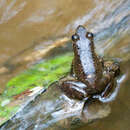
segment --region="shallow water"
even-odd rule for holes
[[[85,25],[90,31],[94,32],[96,36],[95,39],[96,48],[98,53],[107,57],[116,57],[120,61],[122,73],[125,75],[125,79],[121,82],[119,94],[114,102],[111,106],[112,112],[107,118],[100,120],[88,125],[88,124],[79,130],[87,129],[91,130],[96,129],[100,129],[113,130],[117,129],[119,130],[126,129],[124,130],[130,129],[129,125],[130,111],[130,98],[129,94],[130,90],[129,86],[130,68],[130,47],[129,43],[130,39],[129,37],[130,31],[130,27],[129,23],[130,19],[130,4],[129,0],[118,0],[114,1],[110,0],[94,0],[93,2],[89,0],[88,1],[84,0],[77,1],[71,0],[55,0],[51,1],[43,0],[34,0],[30,1],[20,0],[14,0],[10,1],[6,0],[0,0],[0,64],[8,69],[13,70],[8,73],[2,73],[1,75],[0,87],[1,85],[0,92],[4,91],[5,84],[9,79],[25,69],[31,65],[22,66],[19,70],[19,65],[13,64],[13,60],[22,60],[20,56],[22,54],[26,55],[26,51],[32,52],[39,49],[44,48],[53,43],[52,40],[59,37],[70,36],[72,35],[72,33],[79,24]],[[14,58],[10,60],[11,56]]]

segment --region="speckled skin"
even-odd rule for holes
[[[64,93],[71,98],[82,100],[82,99],[90,97],[97,94],[101,94],[103,96],[107,96],[112,88],[113,88],[114,82],[115,77],[118,76],[120,71],[119,66],[118,64],[111,61],[107,61],[105,62],[104,63],[103,58],[98,57],[95,52],[93,40],[93,34],[87,31],[84,27],[80,25],[76,30],[76,32],[72,37],[72,41],[74,54],[74,58],[72,62],[71,73],[67,77],[60,79],[59,84],[59,86]]]

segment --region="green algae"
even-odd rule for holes
[[[12,79],[7,83],[6,90],[4,93],[5,95],[9,97],[14,96],[18,94],[19,94],[27,89],[30,89],[37,86],[42,86],[47,87],[53,82],[57,80],[62,76],[68,72],[69,72],[71,61],[72,63],[72,54],[68,54],[64,55],[58,56],[52,59],[43,61],[38,64],[34,65],[33,67],[26,71],[22,73],[16,77]]]
[[[0,117],[6,118],[7,119],[12,115],[17,112],[17,111],[19,108],[19,106],[9,106],[11,107],[6,106],[2,107],[0,105],[0,110],[3,112],[0,112]]]
[[[20,94],[25,91],[36,87],[38,86],[42,86],[46,88],[52,83],[67,74],[70,70],[71,63],[72,61],[73,55],[72,53],[68,53],[63,55],[57,56],[53,58],[41,61],[40,63],[34,65],[29,69],[23,72],[17,76],[8,81],[6,88],[4,92],[0,97],[0,102],[1,102],[7,99],[10,99],[10,101],[14,101],[13,96]],[[9,105],[2,106],[0,103],[0,119],[4,118],[4,121],[5,121],[8,119],[17,111],[20,106],[18,105],[11,106]],[[4,123],[3,122],[3,120],[0,120],[0,124]]]

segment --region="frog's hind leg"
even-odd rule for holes
[[[114,79],[110,82],[109,82],[104,90],[101,95],[102,98],[106,98],[110,96],[112,93],[116,85],[116,81]]]
[[[85,92],[86,85],[84,83],[77,81],[73,79],[65,80],[67,79],[61,79],[60,83],[59,81],[59,86],[62,91],[62,92],[66,93],[64,94],[71,98],[80,100],[84,99],[87,95],[86,90]]]
[[[97,96],[96,99],[97,97],[100,101],[105,103],[113,101],[116,97],[119,90],[119,88],[120,87],[116,86],[117,81],[116,83],[116,80],[113,80],[113,82],[110,82],[105,89],[101,94],[102,95]]]
[[[113,61],[105,61],[104,64],[104,76],[101,83],[102,86],[106,86],[104,89],[103,93],[102,91],[102,97],[106,97],[110,94],[111,94],[113,89],[115,88],[116,84],[116,82],[115,77],[119,75],[120,71],[120,68],[118,63]]]

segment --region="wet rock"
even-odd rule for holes
[[[33,100],[19,112],[11,119],[9,120],[1,126],[1,130],[14,129],[39,129],[57,130],[75,128],[92,121],[96,119],[99,119],[108,116],[110,112],[110,109],[109,104],[106,104],[102,103],[96,99],[87,100],[87,101],[72,100],[62,93],[57,84],[58,83],[55,83],[50,86],[46,92],[41,94],[41,95],[36,96],[35,100]]]

